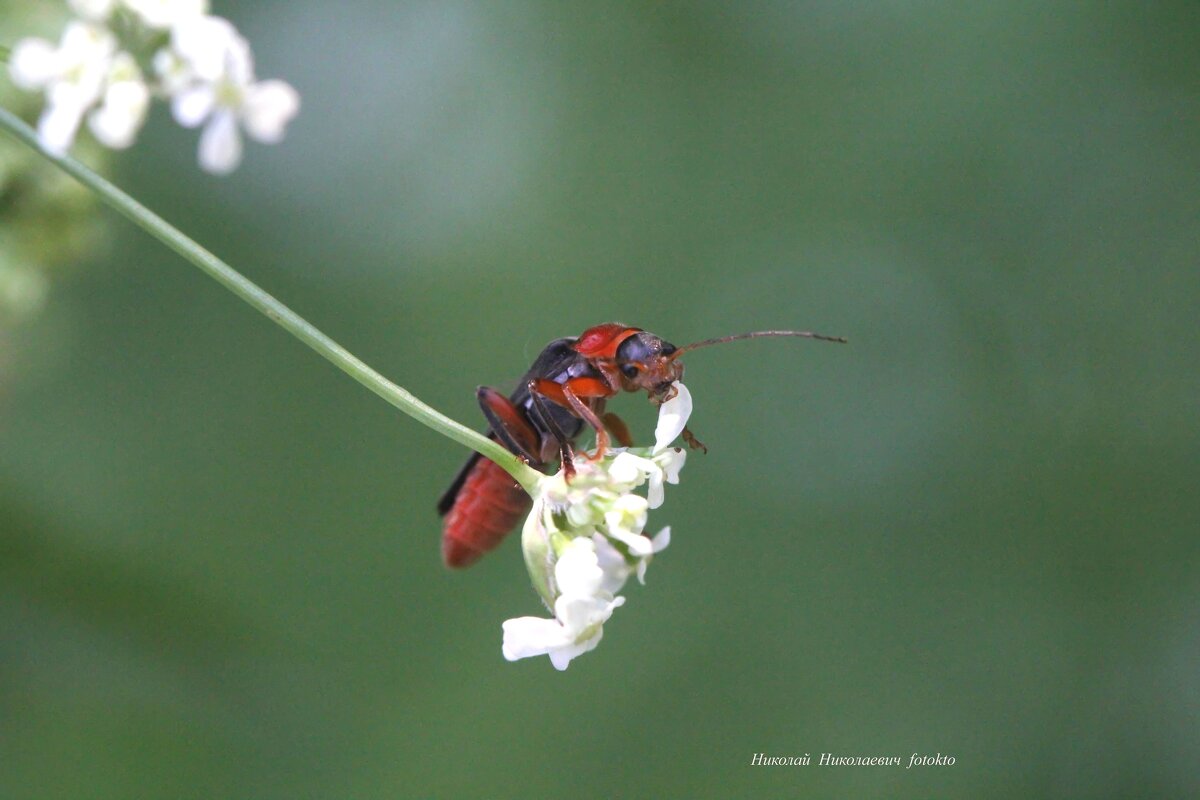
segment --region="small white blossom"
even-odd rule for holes
[[[555,574],[560,593],[554,604],[555,619],[525,617],[507,620],[503,625],[504,636],[502,650],[504,657],[510,661],[547,654],[556,670],[565,670],[572,659],[595,648],[603,636],[603,624],[611,617],[613,610],[624,603],[624,597],[614,597],[602,588],[604,573],[599,565],[595,547],[591,540],[581,538],[573,540],[565,546],[555,565]]]
[[[624,587],[630,575],[636,575],[640,584],[645,584],[645,575],[651,559],[650,555],[636,559],[632,565],[628,557],[614,546],[608,538],[600,534],[593,534],[592,538],[595,545],[599,563],[605,576],[602,586],[604,590],[614,594]],[[659,553],[670,544],[670,527],[666,526],[650,539],[651,555]]]
[[[229,28],[217,24],[204,26],[208,29],[197,36],[178,28],[174,39],[176,50],[182,60],[201,80],[178,92],[172,100],[172,111],[177,121],[186,127],[204,126],[199,145],[199,162],[205,170],[219,174],[229,173],[240,163],[242,148],[239,123],[253,139],[266,143],[275,143],[282,139],[286,125],[299,110],[299,96],[291,86],[281,81],[255,82],[252,58],[248,43]],[[212,23],[224,22],[215,18],[207,18]],[[217,72],[213,80],[204,77]]]
[[[112,13],[117,5],[117,0],[68,0],[69,7],[82,18],[90,21],[101,22],[107,19]]]
[[[88,117],[89,126],[98,141],[110,148],[123,149],[132,144],[144,121],[150,100],[150,93],[134,60],[128,53],[119,53],[112,63],[100,107]]]
[[[14,84],[20,88],[28,90],[40,90],[59,78],[63,70],[59,50],[50,42],[41,38],[29,37],[18,41],[11,52],[9,71]]]
[[[619,497],[604,514],[605,526],[609,537],[626,545],[633,558],[643,558],[653,553],[649,538],[640,534],[647,520],[648,504],[646,498],[633,494],[627,494]]]
[[[686,453],[677,447],[655,451],[651,457],[640,457],[629,451],[620,452],[609,469],[614,480],[626,481],[638,487],[642,482],[648,481],[647,500],[650,509],[658,508],[664,500],[664,483],[678,484],[679,472],[686,460]]]
[[[168,53],[177,63],[176,68],[183,74],[184,82],[214,83],[220,80],[231,67],[230,60],[234,60],[233,68],[249,71],[249,45],[228,20],[213,16],[204,16],[172,28],[170,46],[155,57],[160,59],[162,53]]]
[[[227,174],[239,164],[242,152],[241,129],[258,142],[277,143],[299,108],[299,95],[283,81],[255,81],[251,48],[229,21],[208,15],[209,0],[67,0],[77,17],[68,24],[58,45],[36,38],[21,39],[13,49],[8,68],[15,84],[25,90],[45,92],[46,105],[38,125],[39,139],[46,150],[60,154],[69,149],[84,118],[98,141],[108,147],[125,148],[133,142],[144,121],[152,97],[167,99],[177,120],[186,127],[204,126],[199,143],[199,163],[208,171]],[[150,64],[151,72],[144,75],[137,64]]]
[[[16,86],[29,90],[44,90],[47,104],[38,124],[39,139],[48,152],[63,153],[69,150],[84,115],[100,98],[118,45],[112,33],[100,26],[76,21],[67,25],[58,47],[43,39],[31,38],[20,40],[13,49],[10,62],[10,74]]]
[[[569,660],[595,647],[600,637],[600,627],[623,598],[614,596],[635,573],[642,583],[650,560],[670,543],[670,528],[664,528],[651,539],[643,533],[650,509],[662,504],[664,482],[677,483],[686,454],[668,445],[682,430],[692,407],[690,397],[682,384],[676,383],[676,397],[661,406],[656,448],[609,450],[602,459],[577,458],[573,477],[562,471],[542,479],[534,492],[534,505],[522,531],[522,547],[532,584],[555,615],[554,619],[521,618],[504,623],[504,654],[509,660],[548,653],[558,669],[565,669]],[[649,483],[646,497],[633,493],[638,486]],[[580,556],[586,546],[587,560]],[[572,554],[565,568],[563,560]]]
[[[149,28],[166,29],[179,25],[192,22],[206,14],[209,6],[207,0],[123,0],[123,4],[137,15]],[[93,4],[99,4],[98,0],[88,0]]]

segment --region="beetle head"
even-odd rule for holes
[[[645,331],[640,331],[623,340],[617,350],[617,363],[626,389],[630,391],[646,390],[652,401],[661,403],[674,395],[673,383],[683,377],[684,366],[673,357],[679,349],[655,334]]]

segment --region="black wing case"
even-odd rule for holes
[[[530,400],[528,384],[531,379],[541,377],[552,378],[566,371],[579,356],[571,347],[577,339],[573,337],[564,337],[550,342],[539,355],[532,366],[522,378],[515,389],[509,396],[510,401],[523,412]],[[439,516],[444,516],[453,507],[458,494],[472,469],[482,456],[477,453],[473,453],[456,475],[450,486],[438,501],[437,508]],[[490,439],[497,441],[496,435],[490,427],[483,433]]]

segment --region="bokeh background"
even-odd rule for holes
[[[235,176],[216,180],[194,166],[195,139],[159,108],[136,148],[110,160],[114,179],[382,371],[455,418],[477,425],[476,385],[510,387],[547,340],[614,318],[683,342],[761,327],[801,327],[849,336],[850,346],[760,340],[695,353],[688,361],[696,433],[708,444],[650,525],[672,524],[675,542],[606,628],[604,644],[559,675],[544,658],[511,664],[500,658],[500,621],[541,611],[513,540],[465,573],[442,568],[434,503],[466,453],[394,411],[148,237],[105,210],[109,236],[54,279],[42,310],[0,336],[0,792],[5,798],[422,797],[1185,797],[1200,793],[1200,442],[1197,435],[1200,207],[1200,4],[1178,3],[423,3],[213,2],[252,40],[261,77],[284,77],[302,92],[303,109],[280,147],[252,146]],[[752,754],[953,755],[953,768],[751,768]],[[644,438],[653,429],[653,409],[632,396],[615,404]]]

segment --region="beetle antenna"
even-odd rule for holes
[[[843,337],[825,335],[807,331],[773,330],[769,331],[758,331],[739,334],[704,340],[681,347],[668,357],[673,360],[684,352],[712,345],[746,339],[765,337],[800,337],[824,341],[840,343],[847,343],[847,339]]]

